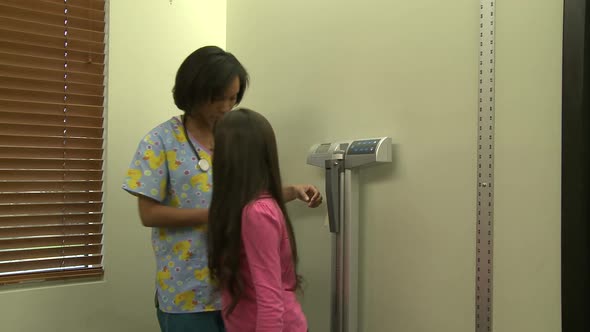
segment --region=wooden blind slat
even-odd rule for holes
[[[18,89],[34,91],[53,92],[63,95],[75,94],[79,94],[103,97],[104,86],[100,85],[96,85],[66,82],[62,79],[61,81],[54,81],[44,80],[25,78],[0,76],[0,88]]]
[[[64,14],[54,14],[46,12],[38,11],[22,8],[15,7],[5,4],[4,1],[0,1],[0,15],[16,19],[36,22],[55,25],[64,25]],[[68,20],[68,26],[74,28],[75,28],[100,32],[104,32],[105,28],[105,24],[103,20],[94,20],[72,16]]]
[[[86,225],[71,225],[49,226],[19,227],[0,227],[0,239],[20,238],[44,236],[63,235],[81,235],[100,234],[102,230],[102,224],[88,224]]]
[[[66,30],[63,25],[57,25],[41,23],[4,17],[0,13],[0,29],[11,30],[33,34],[37,34],[45,36],[58,37],[63,39]],[[69,27],[67,29],[67,37],[72,39],[85,41],[98,42],[104,42],[105,35],[104,32],[100,32]]]
[[[9,77],[15,77],[48,81],[64,81],[64,74],[63,70],[52,70],[30,67],[26,67],[2,64],[0,64],[0,76]],[[67,79],[67,83],[80,83],[103,87],[104,80],[102,75],[89,74],[74,72],[69,72]],[[102,90],[97,93],[102,94]]]
[[[36,214],[59,213],[67,214],[68,213],[95,212],[100,212],[102,209],[102,203],[76,203],[58,204],[60,203],[52,204],[36,204],[33,203],[29,204],[0,204],[0,214],[7,215],[27,215]]]
[[[30,101],[41,102],[58,103],[64,101],[64,93],[27,90],[12,89],[0,87],[0,99],[4,99],[20,101]],[[104,98],[101,96],[96,96],[76,94],[67,94],[67,102],[74,104],[79,104],[99,106],[103,106]]]
[[[0,29],[0,40],[9,42],[40,46],[45,47],[66,49],[64,38],[61,38],[43,35],[29,33],[1,28]],[[94,42],[75,39],[68,39],[67,44],[68,42],[67,49],[70,50],[81,51],[100,54],[104,52],[105,46],[104,42]]]
[[[77,127],[67,126],[45,126],[37,125],[14,124],[10,124],[0,123],[0,131],[8,135],[22,135],[28,131],[36,136],[43,136],[67,138],[76,137],[102,138],[103,129],[99,128]],[[18,127],[14,126],[18,125]]]
[[[39,148],[37,147],[46,148],[63,148],[64,144],[64,140],[63,137],[45,137],[29,136],[7,135],[0,135],[0,147],[17,147],[21,148],[24,147]],[[103,139],[93,138],[70,138],[67,139],[68,149],[83,149],[85,150],[90,149],[95,150],[97,149],[101,151],[95,151],[91,156],[102,156]]]
[[[20,63],[25,63],[37,68],[53,68],[52,63],[44,63],[48,60],[52,60],[62,64],[56,70],[63,69],[64,55],[64,51],[63,47],[57,48],[44,47],[0,40],[0,63],[13,63],[17,65]],[[103,54],[95,54],[84,51],[80,51],[68,50],[68,61],[70,65],[68,68],[72,71],[84,71],[72,66],[78,63],[100,65],[101,70],[95,71],[102,75],[105,55]],[[22,62],[18,62],[19,57],[26,58]],[[8,55],[12,55],[14,58],[7,58]]]
[[[101,149],[86,149],[64,148],[39,148],[17,147],[8,147],[0,145],[0,158],[8,159],[11,158],[51,158],[68,160],[69,159],[78,159],[101,160],[103,151]]]
[[[32,159],[16,158],[12,159],[6,158],[0,158],[0,168],[7,169],[16,169],[31,170],[35,169],[50,170],[72,170],[76,169],[85,170],[89,170],[93,169],[98,170],[102,169],[102,160],[74,159]]]
[[[60,3],[42,0],[1,0],[0,3],[7,6],[38,12],[47,13],[64,16],[64,10],[65,6],[63,1]],[[104,21],[104,7],[100,8],[95,8],[78,6],[68,2],[67,6],[68,10],[67,17],[75,17],[100,21]]]
[[[0,239],[0,249],[38,248],[41,247],[53,246],[68,245],[91,244],[100,244],[102,240],[102,234],[97,234],[95,235],[60,236],[42,237],[35,239],[31,238],[11,239]]]
[[[28,101],[21,101],[0,99],[0,110],[7,112],[25,113],[32,114],[40,114],[59,115],[63,117],[65,104],[61,101],[60,103],[47,103]],[[67,114],[70,116],[93,117],[97,117],[102,119],[103,111],[103,107],[101,106],[77,105],[69,103],[67,105]]]
[[[7,112],[0,109],[0,123],[26,124],[33,125],[62,125],[66,122],[69,126],[103,128],[103,120],[100,118],[86,117],[72,116],[68,113],[63,113],[55,115],[37,114],[33,114],[18,112]],[[4,143],[1,140],[0,144]]]
[[[103,192],[64,192],[62,193],[2,193],[0,196],[0,203],[25,203],[29,202],[36,203],[50,203],[61,202],[65,203],[76,202],[98,202],[102,200]]]
[[[83,170],[69,170],[65,171],[45,170],[26,171],[22,170],[10,170],[0,169],[0,181],[28,180],[31,181],[42,180],[40,181],[57,180],[69,181],[78,180],[102,180],[102,171]]]
[[[100,191],[102,187],[102,181],[92,180],[86,180],[82,181],[5,181],[0,181],[0,193],[18,193],[41,192],[81,192]]]
[[[97,9],[104,10],[105,6],[105,1],[103,0],[68,0],[68,3],[73,6],[81,7],[86,8]],[[43,1],[55,3],[63,5],[64,1],[62,0],[45,0]]]
[[[75,224],[93,224],[100,223],[103,217],[102,213],[83,213],[79,214],[72,214],[64,215],[60,214],[27,216],[0,216],[0,227],[19,226],[23,227],[30,226],[49,226]]]
[[[37,236],[64,235],[81,235],[100,234],[102,230],[102,224],[88,224],[86,225],[71,225],[49,226],[19,227],[0,227],[0,238],[8,239],[9,238],[19,238]]]
[[[13,263],[4,263],[0,262],[0,273],[16,272],[21,271],[43,269],[60,268],[72,266],[95,265],[100,264],[102,260],[102,255],[97,255],[95,256],[67,258],[53,259],[46,259],[27,261],[26,260]]]
[[[4,252],[0,251],[0,261],[15,260],[27,259],[44,258],[64,256],[85,255],[96,255],[102,253],[102,245],[98,245],[82,245],[65,247],[40,249],[27,250],[5,251]]]
[[[73,137],[81,137],[102,138],[103,129],[99,128],[78,127],[64,126],[52,126],[30,125],[21,124],[17,126],[10,124],[0,123],[0,132],[7,135],[20,135],[28,132],[33,134],[36,136]],[[64,136],[64,129],[68,130],[67,131]]]
[[[76,269],[76,268],[54,272],[49,272],[45,271],[30,273],[22,273],[0,276],[0,285],[5,285],[18,283],[22,282],[41,281],[64,280],[84,279],[89,278],[93,279],[103,277],[104,271],[99,264],[97,267],[90,268],[86,267]]]
[[[38,57],[21,54],[8,53],[0,52],[0,64],[22,67],[28,67],[37,69],[54,70],[61,71],[63,77],[65,62],[63,55],[63,50],[61,50],[62,56],[61,58]],[[104,64],[90,60],[82,61],[78,61],[70,60],[68,56],[68,73],[77,73],[97,75],[104,75]],[[0,40],[0,46],[2,43]]]
[[[43,192],[81,192],[100,191],[102,187],[102,181],[96,181],[37,181],[33,182],[27,181],[0,181],[0,193],[20,193]]]

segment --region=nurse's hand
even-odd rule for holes
[[[308,184],[303,184],[299,185],[295,185],[291,186],[294,198],[298,199],[307,203],[309,207],[313,208],[317,207],[321,204],[323,199],[320,192],[315,186]]]

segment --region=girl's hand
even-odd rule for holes
[[[304,184],[300,185],[293,185],[292,188],[295,194],[295,198],[305,202],[308,204],[308,207],[315,208],[321,205],[323,199],[320,192],[315,186],[308,184]]]

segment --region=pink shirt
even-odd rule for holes
[[[228,332],[307,332],[307,323],[295,293],[296,280],[287,228],[283,215],[276,201],[268,196],[263,196],[244,207],[242,214],[242,240],[243,244],[240,271],[244,286],[243,295],[232,313],[228,316],[224,315],[223,319]],[[222,303],[225,308],[231,301],[230,293],[224,290],[222,294]]]

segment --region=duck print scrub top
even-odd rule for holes
[[[204,173],[198,166],[198,159],[185,138],[182,120],[178,117],[174,117],[151,130],[141,141],[129,168],[123,189],[136,196],[142,195],[168,206],[179,208],[209,208],[212,191],[212,178],[211,169]],[[152,244],[157,264],[156,281],[157,299],[159,307],[162,311],[170,313],[186,313],[221,310],[220,295],[210,283],[206,249],[206,225],[197,227],[188,227],[152,228]],[[211,152],[190,137],[200,157],[211,163]]]

